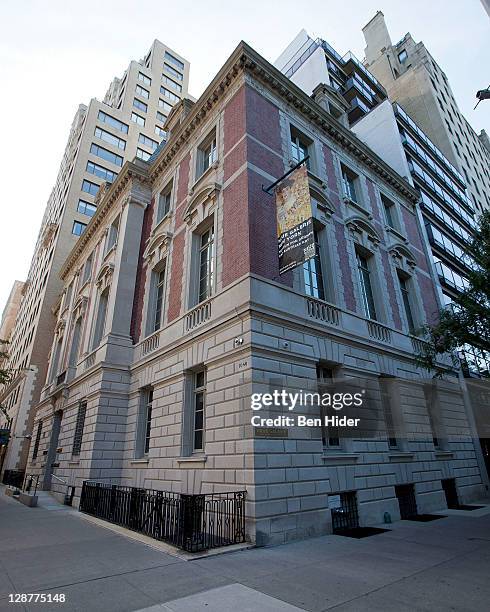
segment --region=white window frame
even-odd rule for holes
[[[218,151],[217,147],[218,143],[217,138],[217,131],[215,126],[200,143],[197,148],[196,153],[195,181],[199,180],[217,161],[218,159]]]

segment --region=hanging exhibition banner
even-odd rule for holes
[[[276,187],[276,195],[277,221],[279,250],[279,270],[281,275],[315,256],[315,242],[312,217],[312,211],[306,165],[302,165],[297,168]]]

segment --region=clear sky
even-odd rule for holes
[[[87,103],[91,97],[102,98],[112,78],[121,75],[131,59],[141,59],[157,37],[191,62],[190,93],[198,97],[240,41],[244,40],[270,61],[274,60],[303,26],[314,37],[323,37],[342,54],[350,50],[363,59],[364,41],[361,29],[379,9],[383,11],[393,42],[397,42],[409,30],[416,41],[422,40],[446,73],[461,110],[478,132],[484,127],[490,134],[490,101],[482,102],[474,112],[475,90],[488,87],[490,58],[490,21],[479,0],[317,0],[245,0],[209,1],[133,0],[27,0],[12,2],[1,0],[0,5],[0,63],[2,91],[0,98],[1,135],[0,152],[1,203],[0,248],[0,313],[3,308],[14,280],[26,278],[46,202],[55,181],[73,117],[79,103]]]

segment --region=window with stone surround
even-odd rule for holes
[[[372,276],[371,270],[373,263],[373,258],[366,255],[367,254],[356,249],[356,256],[360,294],[361,296],[363,310],[366,317],[373,320],[377,320],[377,315],[373,289]]]
[[[69,359],[69,367],[76,367],[78,358],[82,324],[82,319],[80,316],[75,322],[73,328]]]
[[[148,307],[147,324],[147,333],[151,334],[160,329],[163,323],[164,307],[166,272],[166,261],[162,261],[151,271],[150,292]]]
[[[166,217],[170,210],[172,197],[172,181],[159,193],[158,199],[158,203],[156,219],[157,224],[165,217]]]
[[[38,455],[41,436],[42,430],[42,421],[39,421],[38,423],[35,440],[33,449],[32,460],[34,461],[37,457]]]
[[[193,406],[193,420],[192,443],[192,448],[193,452],[200,452],[204,451],[205,437],[205,407],[206,385],[206,372],[204,369],[194,373]]]
[[[214,128],[211,133],[205,138],[197,148],[196,163],[196,181],[206,172],[206,170],[210,167],[217,161],[217,148],[216,131]]]
[[[303,263],[303,276],[304,290],[307,295],[317,298],[321,300],[325,300],[325,291],[322,264],[322,255],[323,255],[320,242],[320,235],[323,230],[314,229],[316,256],[308,260]]]
[[[189,299],[189,306],[192,307],[208,299],[214,293],[214,275],[215,263],[214,258],[215,246],[214,242],[215,238],[214,227],[212,217],[206,223],[205,227],[193,234],[191,260],[191,277]]]
[[[440,450],[444,448],[445,444],[444,430],[437,386],[437,383],[431,383],[433,382],[423,385],[423,391],[429,423],[433,445],[436,450]]]
[[[395,203],[391,200],[382,194],[381,195],[381,200],[383,205],[385,220],[388,226],[391,228],[399,231],[399,226],[398,215]]]
[[[116,246],[117,242],[119,229],[120,217],[118,216],[111,225],[108,230],[105,247],[104,254],[107,254],[112,248]]]
[[[100,344],[104,333],[107,313],[108,300],[109,292],[110,287],[107,287],[100,293],[98,302],[96,319],[92,344],[92,350],[95,350]]]
[[[143,458],[149,454],[151,438],[153,404],[154,387],[146,387],[140,390],[139,406],[137,422],[137,426],[135,450],[135,458]]]
[[[305,163],[308,170],[312,170],[313,150],[314,142],[307,136],[295,127],[296,126],[290,125],[291,159],[294,164],[298,164],[303,160],[308,157]]]
[[[381,408],[386,430],[386,436],[388,443],[390,449],[398,448],[398,441],[396,431],[396,424],[394,414],[393,405],[394,397],[393,388],[388,378],[380,378],[379,387],[380,385],[380,394]]]
[[[410,335],[416,333],[416,327],[414,314],[414,301],[411,283],[411,278],[401,270],[397,270],[397,274],[402,300],[403,308]]]
[[[343,164],[341,164],[342,183],[343,193],[345,197],[354,202],[360,204],[360,195],[359,176],[353,171],[349,168]]]
[[[51,366],[50,378],[50,382],[53,382],[55,380],[58,373],[59,364],[61,353],[63,338],[59,337],[57,340],[55,347],[52,361]]]
[[[327,393],[332,393],[333,385],[334,370],[326,364],[318,363],[316,368],[318,393],[322,394]],[[325,426],[324,421],[326,414],[324,408],[321,416],[323,424],[321,429],[322,431],[322,442],[324,450],[333,449],[341,449],[341,443],[339,433],[339,428],[336,426]]]
[[[72,452],[72,456],[79,456],[80,454],[83,435],[87,406],[87,401],[80,401],[79,403],[76,421],[73,442]]]

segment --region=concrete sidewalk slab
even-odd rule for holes
[[[330,609],[350,611],[443,612],[487,612],[490,593],[488,570],[490,563],[490,513],[471,517],[454,515],[428,523],[401,521],[390,524],[390,531],[360,540],[338,536],[326,536],[269,548],[241,550],[222,555],[188,560],[181,559],[152,546],[86,520],[75,510],[58,511],[51,508],[51,499],[44,507],[28,508],[5,496],[0,495],[0,610],[21,610],[130,612],[147,608],[181,611],[205,609],[210,612],[233,609],[246,610],[307,610],[311,612],[324,612]],[[8,594],[21,592],[65,593],[67,603],[13,605],[8,602]]]
[[[203,592],[198,595],[177,599],[158,606],[154,606],[141,611],[142,612],[196,612],[200,610],[206,610],[214,612],[230,612],[230,610],[238,610],[242,612],[298,612],[302,609],[261,593],[237,583],[232,584]]]

